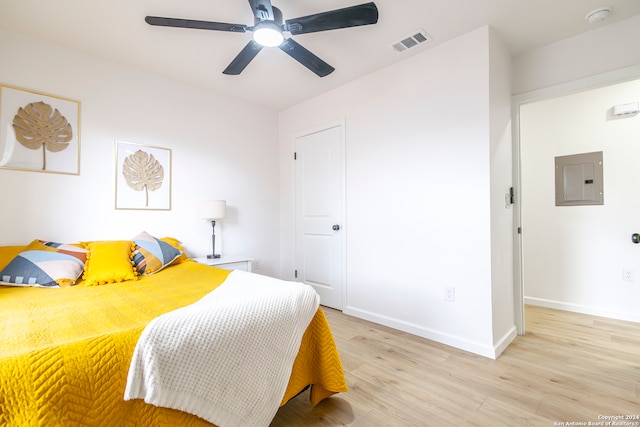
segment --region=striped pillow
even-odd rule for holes
[[[143,232],[133,238],[135,245],[134,255],[133,257],[134,265],[139,275],[149,275],[158,272],[178,259],[182,255],[182,251],[177,249],[168,243],[154,237],[146,232]]]
[[[0,284],[12,286],[59,288],[73,285],[83,272],[87,250],[77,246],[39,240],[35,240],[14,258],[9,263],[0,273]]]

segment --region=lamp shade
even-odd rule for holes
[[[225,218],[226,214],[226,200],[208,200],[201,203],[199,212],[201,218],[206,219],[214,220],[221,219]]]

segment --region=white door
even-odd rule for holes
[[[295,194],[296,242],[296,277],[301,281],[314,287],[320,296],[322,305],[341,310],[343,306],[344,266],[344,229],[343,140],[343,125],[338,125],[304,135],[295,139]]]

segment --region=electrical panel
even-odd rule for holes
[[[559,156],[555,158],[555,184],[556,206],[599,205],[604,205],[603,182],[603,152],[598,152],[586,153],[563,156]]]

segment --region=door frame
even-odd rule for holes
[[[514,230],[513,234],[514,260],[514,294],[515,324],[519,335],[525,335],[524,291],[523,254],[522,247],[523,235],[527,232],[522,223],[522,199],[527,196],[522,194],[521,171],[520,107],[526,104],[563,96],[633,80],[640,78],[640,65],[628,67],[583,78],[568,82],[512,96],[512,123],[513,177],[516,194],[516,202],[514,206]],[[518,227],[522,227],[522,233],[518,233]]]
[[[342,302],[340,310],[341,312],[347,304],[347,257],[346,253],[347,247],[347,237],[348,226],[347,222],[346,193],[346,119],[343,117],[338,119],[323,123],[296,133],[293,135],[292,142],[294,152],[296,151],[296,139],[309,135],[337,127],[340,129],[340,169],[342,178],[340,183],[341,191],[341,231],[338,236],[342,249],[342,257],[341,261],[342,271],[339,273],[342,281]],[[296,169],[294,164],[293,187],[293,207],[294,229],[294,267],[298,265],[297,228],[297,204],[295,186],[298,179]]]

